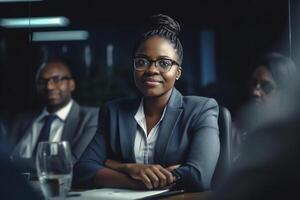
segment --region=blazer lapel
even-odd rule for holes
[[[183,110],[182,107],[182,95],[174,88],[166,109],[165,114],[160,127],[159,132],[159,133],[155,147],[155,155],[154,159],[155,163],[160,163],[164,166],[165,159],[165,155],[169,144],[169,140],[171,139],[175,132],[174,128],[175,128],[181,115]]]
[[[128,162],[135,162],[134,147],[134,142],[137,128],[137,124],[134,118],[136,112],[139,105],[139,101],[138,100],[134,100],[133,102],[132,100],[132,104],[130,104],[123,110],[119,110],[118,120],[119,124],[120,142],[121,149],[122,155],[125,161]]]
[[[70,146],[72,146],[73,142],[72,137],[73,139],[75,134],[79,123],[80,123],[79,116],[80,112],[80,108],[78,104],[74,101],[73,100],[73,104],[71,109],[65,122],[61,138],[61,140],[69,141],[70,142]]]

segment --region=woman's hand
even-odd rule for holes
[[[172,171],[180,167],[180,165],[173,165],[166,168],[166,169],[171,172]]]
[[[172,171],[181,166],[179,165],[173,165],[166,168],[161,167],[163,166],[157,165],[150,165],[131,163],[121,163],[117,161],[111,160],[106,160],[105,165],[107,167],[114,170],[122,172],[127,174],[132,178],[136,180],[142,181],[147,188],[150,189],[157,189],[164,188],[170,186],[174,183],[176,179],[173,176],[171,172]]]
[[[156,189],[165,187],[172,184],[175,180],[171,172],[164,168],[160,165],[146,165],[142,164],[130,163],[131,164],[126,164],[125,171],[128,175],[130,175],[133,179],[140,180],[145,184],[148,189]]]

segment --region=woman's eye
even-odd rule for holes
[[[142,65],[143,66],[147,65],[147,61],[143,59],[139,59],[137,63],[139,64],[137,65]]]
[[[159,60],[159,66],[164,67],[168,67],[172,65],[172,63],[168,60]]]

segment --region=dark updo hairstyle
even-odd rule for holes
[[[289,58],[281,54],[273,52],[269,53],[268,53],[261,58],[256,65],[256,67],[263,66],[264,66],[269,70],[272,75],[274,80],[279,87],[281,88],[287,86],[289,86],[294,83],[294,82],[297,77],[297,71],[298,71],[294,62]]]
[[[178,22],[170,17],[166,15],[160,14],[156,14],[158,15],[153,15],[150,17],[150,21],[149,26],[147,30],[138,41],[135,46],[134,50],[134,54],[137,50],[137,49],[141,43],[150,38],[154,36],[158,36],[167,39],[170,43],[174,45],[174,49],[175,49],[178,56],[178,61],[180,65],[182,63],[183,55],[183,49],[180,41],[178,37],[178,36],[180,32],[180,26]]]

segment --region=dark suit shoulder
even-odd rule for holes
[[[204,126],[208,127],[212,127],[218,129],[217,121],[219,112],[219,108],[217,103],[215,99],[198,96],[187,96],[183,98],[183,102],[184,116],[186,116],[186,118],[190,118],[192,122],[192,127],[195,129],[199,129]]]
[[[88,106],[80,106],[80,117],[79,117],[82,123],[86,125],[93,125],[97,124],[98,120],[98,117],[100,108]]]
[[[201,109],[209,107],[218,107],[218,104],[215,99],[211,98],[204,97],[200,96],[183,96],[183,106],[193,107],[197,107],[197,108]]]
[[[81,112],[85,113],[98,114],[100,108],[96,107],[86,106],[80,106],[80,108]]]

